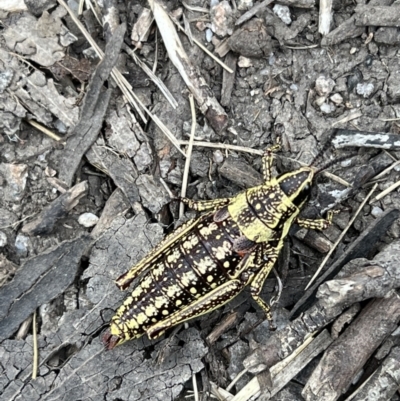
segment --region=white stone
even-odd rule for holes
[[[243,11],[249,10],[249,9],[253,7],[253,0],[238,0],[237,2],[237,6],[238,10]]]
[[[205,32],[206,36],[206,41],[210,43],[211,42],[213,37],[213,33],[212,30],[208,28],[208,30],[207,28]]]
[[[0,248],[5,247],[7,244],[7,237],[5,233],[1,231],[0,232]]]
[[[342,104],[343,102],[343,97],[338,93],[334,93],[336,94],[333,94],[330,98],[331,101],[336,104]]]
[[[286,24],[288,25],[291,24],[292,20],[291,19],[290,11],[289,7],[284,5],[276,4],[273,8],[273,12]]]
[[[18,234],[15,241],[15,246],[16,252],[19,256],[24,257],[26,257],[28,253],[28,249],[30,244],[30,238],[27,236],[20,234]]]
[[[87,228],[92,227],[98,223],[99,217],[98,217],[92,213],[84,213],[80,215],[78,219],[79,224]]]
[[[330,78],[329,78],[324,75],[320,75],[316,80],[315,84],[315,88],[317,92],[320,96],[325,96],[329,95],[332,91],[335,85],[335,81],[334,81]]]
[[[238,60],[238,66],[241,68],[247,68],[252,66],[253,65],[251,59],[248,58],[243,56],[240,56]]]
[[[213,160],[214,162],[219,164],[223,162],[224,158],[224,157],[223,153],[219,150],[215,150],[213,153]]]
[[[357,84],[356,90],[357,94],[361,95],[365,98],[367,98],[372,94],[374,90],[374,86],[372,83],[368,83],[364,82],[365,83],[361,83]]]
[[[333,104],[327,103],[323,103],[320,107],[320,109],[323,113],[328,114],[333,113],[331,112],[335,111],[335,106]]]
[[[383,213],[383,211],[380,207],[376,206],[373,206],[372,210],[371,211],[372,216],[377,217]]]

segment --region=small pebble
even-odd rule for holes
[[[20,234],[18,234],[15,241],[15,247],[17,255],[21,257],[26,257],[28,253],[28,249],[30,244],[30,238],[27,236]]]
[[[364,82],[365,83],[361,83],[357,84],[356,89],[357,94],[361,95],[365,98],[367,98],[372,94],[374,90],[374,86],[372,83],[368,83]]]
[[[6,246],[7,244],[7,237],[5,233],[1,231],[0,232],[0,248],[2,248]]]
[[[211,42],[213,37],[213,33],[211,29],[207,28],[209,29],[206,29],[205,34],[206,32],[206,41],[210,43]]]
[[[287,25],[291,24],[292,22],[290,12],[290,10],[288,6],[276,4],[273,8],[273,12]]]
[[[328,114],[329,114],[335,111],[335,106],[333,104],[327,103],[323,103],[320,107],[320,109],[323,113]]]
[[[249,9],[253,7],[253,0],[240,0],[238,1],[237,2],[237,6],[238,10],[243,11],[249,10]]]
[[[343,102],[343,98],[340,94],[336,93],[334,94],[330,97],[330,99],[331,101],[336,104],[342,104]]]
[[[233,15],[233,11],[229,2],[224,0],[219,3],[211,6],[210,10],[211,26],[211,30],[217,35],[222,38],[228,35],[232,35],[233,31],[234,24]]]
[[[320,96],[325,96],[332,92],[333,89],[335,85],[335,81],[334,80],[323,75],[320,75],[316,80],[315,84],[315,88],[317,92]]]
[[[219,150],[217,150],[213,152],[213,160],[214,162],[219,164],[223,162],[224,158],[224,156],[222,152]]]
[[[248,58],[243,56],[240,56],[238,60],[238,66],[241,68],[247,68],[252,66],[253,65],[251,59]]]
[[[371,211],[371,215],[375,217],[377,217],[383,213],[383,211],[380,207],[376,206],[373,206],[372,210]]]
[[[98,223],[99,217],[98,217],[92,213],[84,213],[80,215],[78,219],[79,224],[87,228],[92,227]]]

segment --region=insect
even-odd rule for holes
[[[151,339],[159,337],[170,327],[215,310],[231,300],[248,285],[252,297],[266,314],[267,319],[272,320],[269,305],[259,296],[265,280],[275,263],[291,226],[295,223],[302,227],[323,230],[332,223],[333,212],[328,212],[327,219],[302,219],[297,216],[311,193],[311,186],[317,170],[311,165],[272,178],[271,169],[273,157],[272,153],[280,149],[278,144],[266,150],[263,160],[263,184],[246,190],[231,198],[198,201],[182,198],[183,203],[196,210],[206,213],[184,224],[171,233],[142,260],[115,281],[117,285],[122,290],[127,288],[138,276],[143,275],[137,285],[119,308],[111,321],[109,330],[103,335],[103,342],[108,349],[145,334]]]

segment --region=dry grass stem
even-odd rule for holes
[[[233,70],[227,66],[224,62],[217,57],[211,52],[200,42],[193,37],[192,39],[195,44],[200,48],[209,56],[212,58],[227,71],[230,73],[233,73]],[[180,30],[181,31],[186,34],[185,30],[174,18],[170,17],[172,21]]]
[[[146,124],[147,120],[138,105],[140,105],[144,111],[148,114],[153,121],[175,146],[179,152],[185,155],[181,149],[177,140],[168,128],[154,115],[147,109],[133,91],[131,86],[119,70],[115,67],[114,67],[111,74],[123,93],[140,116]],[[65,2],[64,0],[57,0],[67,11],[82,33],[92,46],[101,60],[104,54],[97,44],[93,39],[79,20]]]
[[[33,344],[32,342],[33,350],[33,358],[32,375],[32,379],[36,379],[37,378],[38,364],[38,345],[37,338],[36,317],[36,310],[33,314],[32,330],[33,332]]]
[[[210,382],[211,388],[211,397],[215,398],[220,401],[230,401],[232,400],[234,396],[233,395],[222,388],[217,386],[214,382]]]
[[[235,151],[246,152],[248,153],[257,155],[261,156],[265,153],[261,150],[259,150],[241,146],[236,145],[232,145],[220,143],[215,143],[203,141],[194,141],[192,146],[210,147],[208,148],[222,149]],[[180,140],[179,141],[180,145],[188,145],[190,141]]]
[[[194,141],[192,146],[197,146],[228,150],[248,153],[256,155],[263,156],[264,155],[264,151],[236,145],[232,145],[220,143],[215,143],[203,141]],[[321,174],[326,177],[335,181],[347,187],[351,187],[351,184],[345,180],[327,171],[320,172]],[[273,157],[284,159],[297,163],[302,166],[307,166],[307,164],[298,160],[281,155],[273,154]],[[179,145],[188,145],[190,141],[179,140]]]
[[[399,180],[383,191],[370,201],[370,205],[371,204],[381,199],[400,186],[400,180]],[[376,183],[375,185],[377,185]]]
[[[148,0],[151,9],[163,41],[170,60],[181,76],[190,92],[192,93],[202,114],[206,117],[212,127],[218,132],[222,130],[226,127],[228,118],[226,112],[219,103],[205,79],[202,75],[193,61],[188,56],[183,46],[177,31],[161,0]]]
[[[160,181],[168,193],[171,199],[174,199],[175,197],[175,196],[170,189],[167,184],[164,180],[164,179],[160,177]]]
[[[400,160],[396,161],[391,165],[384,170],[373,178],[373,180],[378,180],[385,176],[387,174],[394,168],[400,164]]]
[[[305,50],[315,48],[321,46],[318,44],[312,44],[314,45],[302,46],[284,45],[285,48],[296,50]]]
[[[199,401],[199,394],[198,390],[196,377],[195,373],[192,373],[192,382],[193,386],[194,394],[195,401]]]
[[[377,120],[385,122],[399,121],[400,119],[400,117],[396,117],[398,118],[380,118]]]
[[[295,351],[282,361],[271,367],[270,371],[272,380],[281,372],[296,358],[309,346],[314,339],[311,335],[304,341],[302,345],[298,347]],[[260,394],[261,388],[257,377],[255,377],[233,397],[231,401],[248,401],[251,399],[257,399],[251,397],[258,397]],[[271,388],[271,393],[273,390]]]
[[[34,216],[38,214],[38,212],[37,212],[35,213],[34,213],[25,217],[22,219],[5,226],[0,227],[0,229],[5,229],[11,227],[13,227]]]
[[[162,80],[160,80],[148,66],[137,56],[133,50],[129,48],[126,44],[123,44],[123,49],[135,62],[148,76],[158,87],[162,93],[169,102],[174,109],[178,108],[178,103],[169,90],[165,85]]]
[[[353,186],[348,182],[340,177],[337,176],[332,173],[331,173],[327,171],[323,171],[322,174],[326,177],[332,180],[333,181],[337,182],[344,186],[349,187],[349,188]]]
[[[249,371],[247,370],[249,369],[245,369],[241,371],[227,387],[226,390],[227,391],[229,392],[240,378]]]
[[[260,3],[258,3],[249,10],[243,14],[240,18],[239,17],[235,23],[236,27],[237,26],[245,22],[251,18],[255,15],[260,11],[267,7],[269,4],[273,2],[273,0],[265,0]]]
[[[205,13],[209,14],[210,12],[211,11],[207,9],[202,7],[195,6],[189,5],[183,1],[182,0],[182,4],[187,10],[196,12]]]
[[[306,290],[308,289],[315,280],[339,244],[361,211],[364,206],[370,198],[375,190],[376,190],[378,184],[376,183],[368,194],[364,200],[360,205],[356,212],[349,222],[345,229],[342,232],[339,237],[325,257],[316,272],[311,279],[307,285],[305,289]],[[400,186],[400,181],[399,184]]]
[[[78,10],[78,14],[79,16],[82,15],[83,11],[83,7],[84,7],[85,0],[80,0],[79,3]]]
[[[337,124],[346,123],[354,119],[356,119],[362,116],[362,114],[361,110],[357,110],[353,112],[350,112],[347,116],[340,120],[338,120],[332,124],[332,127],[336,126]]]
[[[57,141],[61,141],[63,139],[57,135],[53,132],[47,128],[43,126],[34,120],[24,120],[26,121],[31,125],[42,132],[46,135],[53,139]]]
[[[190,138],[186,155],[185,165],[184,169],[182,187],[181,192],[181,196],[185,198],[187,188],[189,172],[191,158],[193,147],[194,137],[196,126],[196,113],[195,109],[194,98],[192,94],[189,94],[189,99],[192,119],[191,132]],[[183,217],[184,211],[184,205],[181,201],[180,205],[179,214],[179,218]]]

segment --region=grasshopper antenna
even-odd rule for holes
[[[330,146],[334,137],[336,136],[337,130],[335,129],[329,136],[322,148],[320,150],[314,158],[310,165],[310,167],[314,166],[320,161],[322,157]]]
[[[315,171],[315,175],[327,169],[336,164],[349,159],[352,157],[357,155],[357,153],[351,153],[353,154],[343,156],[330,161],[326,163],[319,168]]]

